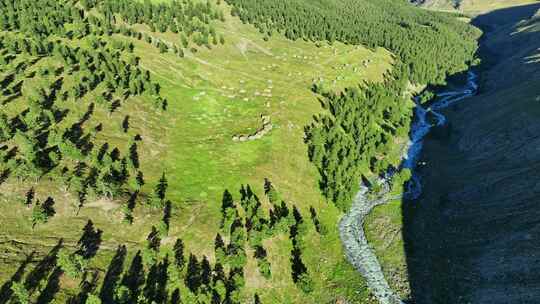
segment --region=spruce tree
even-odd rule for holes
[[[184,247],[184,243],[181,239],[177,239],[173,249],[174,255],[174,260],[176,265],[179,269],[183,269],[185,265]]]
[[[45,208],[43,204],[41,204],[38,199],[34,205],[32,212],[31,220],[32,222],[32,228],[33,228],[38,224],[46,223],[47,222],[49,217]]]
[[[187,271],[185,281],[186,286],[194,293],[197,293],[199,288],[200,287],[202,282],[201,279],[201,266],[196,257],[192,254],[190,254],[189,261],[187,267]]]

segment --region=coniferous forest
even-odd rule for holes
[[[448,76],[465,70],[474,63],[479,31],[450,14],[426,12],[401,1],[381,0],[175,0],[171,1],[93,0],[0,0],[0,164],[1,208],[20,210],[16,223],[4,230],[15,231],[20,226],[29,228],[27,235],[54,239],[55,244],[31,251],[2,231],[20,264],[6,263],[10,277],[0,283],[0,303],[215,303],[274,303],[316,300],[328,292],[330,300],[349,299],[353,304],[365,301],[368,291],[357,292],[358,282],[347,278],[357,275],[338,252],[335,257],[318,256],[318,247],[326,241],[338,244],[337,216],[348,209],[361,177],[380,175],[398,166],[396,141],[407,137],[412,118],[411,86],[443,84]],[[287,179],[273,184],[283,171],[264,167],[264,174],[273,177],[252,188],[247,177],[257,170],[249,165],[232,189],[229,185],[197,185],[221,196],[207,205],[180,193],[178,174],[189,180],[192,171],[178,169],[179,164],[163,162],[159,149],[173,145],[200,147],[205,139],[211,146],[222,144],[217,136],[196,133],[205,128],[200,119],[182,115],[203,96],[221,89],[209,79],[217,73],[223,79],[248,75],[246,63],[229,72],[218,65],[233,59],[211,55],[229,47],[245,58],[258,51],[266,56],[274,40],[312,50],[313,59],[327,49],[334,53],[361,49],[371,56],[379,48],[387,49],[389,66],[377,81],[365,76],[339,90],[326,87],[309,75],[308,85],[294,78],[275,85],[267,74],[253,78],[265,84],[263,95],[256,87],[253,96],[245,96],[244,80],[236,81],[237,95],[231,95],[234,87],[221,86],[228,103],[204,107],[214,121],[231,116],[229,103],[243,103],[239,113],[278,115],[288,109],[274,110],[274,104],[294,109],[293,96],[273,97],[274,85],[286,91],[291,83],[303,87],[310,98],[310,107],[298,109],[298,117],[277,120],[275,129],[266,127],[274,122],[262,115],[265,132],[262,142],[282,130],[300,129],[295,141],[301,141],[309,167],[298,169],[317,174],[311,182],[322,202],[292,200],[280,185],[290,186]],[[233,167],[238,158],[263,159],[271,143],[264,142],[263,148],[248,148],[249,153],[229,147],[218,152]],[[189,124],[185,129],[198,135],[194,138],[169,137],[170,129]],[[291,296],[286,288],[279,296],[273,295],[283,274],[296,293]],[[238,28],[261,37],[260,45],[244,37],[233,44]],[[257,143],[233,143],[233,131],[220,126],[212,131],[225,133],[227,145],[248,145]],[[227,176],[237,172],[217,166],[206,175]],[[216,162],[213,157],[192,165],[201,171]],[[123,241],[123,231],[136,231],[137,241]],[[331,274],[322,273],[320,264],[329,264],[335,271]],[[95,208],[106,210],[99,219],[90,216]],[[235,114],[233,128],[244,124],[240,114]],[[72,239],[54,231],[57,226],[68,231]],[[337,285],[345,286],[327,292],[319,290]],[[257,106],[248,103],[263,97],[267,98]],[[186,69],[171,72],[175,63]],[[248,127],[249,135],[262,127]],[[199,53],[210,54],[204,59],[197,57]],[[203,67],[216,69],[204,74]],[[277,69],[273,64],[261,71]],[[195,233],[188,229],[200,224]],[[8,252],[0,258],[10,260]],[[199,86],[205,92],[194,93]],[[192,67],[194,76],[185,71]]]
[[[478,30],[458,20],[453,15],[436,14],[410,6],[406,1],[378,0],[307,1],[299,0],[288,1],[284,0],[273,1],[269,0],[258,1],[246,0],[226,0],[234,6],[232,13],[238,15],[242,21],[253,24],[264,34],[270,36],[274,33],[282,34],[291,39],[303,39],[315,41],[339,41],[350,44],[360,44],[371,47],[383,47],[393,52],[402,62],[411,81],[415,83],[443,83],[448,75],[464,70],[472,60],[477,47]]]

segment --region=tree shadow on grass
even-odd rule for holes
[[[86,259],[89,259],[95,256],[99,248],[102,241],[102,230],[96,229],[92,221],[89,219],[87,223],[83,229],[83,233],[81,237],[78,242],[80,249],[76,252]]]
[[[165,257],[164,261],[157,262],[151,267],[146,281],[146,285],[144,290],[144,294],[148,301],[158,303],[163,303],[167,302],[167,291],[166,289],[168,277],[167,271],[169,264],[168,257]]]
[[[94,292],[98,285],[99,275],[99,271],[94,271],[90,272],[86,272],[84,277],[80,285],[80,290],[78,294],[67,301],[70,304],[82,304],[86,303],[87,298],[90,293]]]
[[[62,276],[63,272],[60,267],[55,267],[53,271],[49,277],[47,284],[43,290],[40,294],[35,304],[44,304],[51,303],[54,299],[54,297],[59,290],[60,292],[60,277]]]
[[[142,252],[138,251],[132,260],[131,264],[128,271],[124,275],[122,279],[122,285],[127,287],[130,291],[130,301],[135,302],[139,296],[140,292],[145,280],[144,269],[141,253]]]
[[[112,259],[110,263],[107,271],[105,275],[101,290],[99,296],[102,302],[106,304],[110,303],[114,303],[114,292],[123,270],[125,258],[127,253],[127,249],[124,245],[120,245],[117,249],[115,255]]]
[[[24,261],[22,261],[15,273],[12,276],[9,281],[3,284],[0,290],[0,304],[4,304],[8,302],[12,294],[11,286],[15,282],[20,282],[22,279],[27,266],[32,262],[35,252],[33,252],[29,255],[28,255]]]
[[[63,239],[60,239],[57,244],[51,250],[36,266],[26,277],[24,284],[25,288],[31,293],[36,290],[39,286],[41,281],[47,277],[50,273],[56,266],[57,254],[63,245]]]

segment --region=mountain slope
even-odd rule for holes
[[[483,14],[487,12],[508,7],[512,7],[534,3],[538,0],[420,0],[418,1],[412,1],[415,3],[429,9],[444,10],[459,10],[459,11],[469,15],[476,15]]]
[[[19,280],[28,281],[35,268],[62,238],[65,248],[75,251],[84,227],[90,222],[100,231],[101,248],[89,263],[91,274],[98,276],[93,286],[98,293],[118,246],[126,245],[128,249],[123,267],[126,271],[138,249],[144,249],[153,226],[161,225],[165,210],[148,205],[148,200],[164,171],[168,182],[167,199],[173,202],[167,235],[162,240],[163,256],[171,251],[177,238],[184,240],[186,260],[191,252],[200,260],[205,256],[215,264],[214,239],[220,230],[223,191],[229,189],[238,204],[240,186],[250,184],[264,205],[264,218],[273,206],[263,192],[264,179],[269,178],[289,207],[294,203],[306,219],[306,246],[301,257],[312,274],[315,290],[310,294],[299,289],[291,278],[291,242],[286,231],[272,238],[265,239],[264,246],[272,274],[270,279],[264,278],[252,250],[248,251],[245,278],[248,286],[240,297],[247,302],[257,292],[263,302],[313,302],[317,299],[328,301],[341,297],[359,301],[367,296],[362,281],[343,258],[336,226],[339,211],[326,203],[317,186],[317,172],[309,161],[302,130],[322,108],[310,88],[314,79],[325,79],[328,89],[339,91],[344,87],[356,85],[360,80],[380,81],[393,62],[389,52],[335,43],[331,45],[300,41],[293,42],[277,35],[269,42],[251,26],[243,24],[229,13],[230,7],[222,3],[211,7],[224,13],[224,21],[209,18],[188,36],[186,31],[152,29],[148,20],[140,20],[132,25],[117,13],[114,28],[129,28],[141,35],[118,31],[111,35],[99,32],[104,25],[97,26],[97,31],[82,37],[63,37],[59,42],[86,51],[89,58],[96,53],[118,53],[125,62],[138,57],[137,67],[149,73],[151,81],[159,85],[161,97],[167,100],[166,110],[155,104],[155,97],[148,93],[122,97],[124,83],[110,82],[115,91],[110,101],[99,97],[109,89],[103,83],[85,90],[84,94],[75,95],[75,83],[84,78],[91,79],[92,60],[80,65],[82,54],[65,64],[57,54],[34,56],[26,52],[12,51],[12,39],[34,29],[3,28],[1,47],[2,114],[9,118],[25,117],[29,102],[42,87],[49,96],[53,84],[62,79],[53,105],[65,114],[61,121],[48,127],[62,132],[72,129],[94,146],[91,156],[72,159],[63,153],[62,162],[71,170],[64,173],[60,165],[41,178],[26,178],[15,171],[2,181],[0,230],[2,246],[0,281],[8,292],[14,272],[31,256]],[[94,160],[101,149],[105,160],[120,151],[113,165],[122,167],[122,157],[130,155],[134,141],[140,167],[130,174],[129,182],[113,195],[103,195],[88,187],[88,194],[81,200],[86,178],[102,162]],[[32,224],[33,206],[49,197],[53,198],[55,214],[46,223]],[[59,291],[54,296],[62,303],[79,293],[78,281],[61,274]],[[256,140],[234,141],[233,137],[253,135],[264,124],[261,115],[268,116],[273,126],[271,132]],[[218,35],[216,44],[210,34],[209,45],[194,42],[210,25]],[[59,6],[57,13],[70,6],[70,1],[41,1],[37,5],[54,7],[51,3]],[[40,283],[54,282],[60,276],[51,269],[43,272]],[[311,208],[326,232],[323,236],[316,232],[311,219]],[[32,300],[38,298],[43,289],[27,283]],[[144,184],[139,190],[135,178],[137,171],[143,172]],[[120,75],[125,63],[112,64],[102,59]],[[14,3],[31,7],[33,2],[1,1],[3,5],[10,6]],[[38,39],[56,43],[56,36]],[[170,50],[160,51],[163,44],[170,45]],[[133,53],[123,48],[131,43]],[[28,193],[34,193],[27,208]],[[7,16],[2,5],[2,22]],[[68,29],[76,27],[65,20]],[[175,53],[173,46],[181,49],[182,53]],[[2,156],[8,151],[2,143]],[[106,47],[99,48],[95,38]],[[92,131],[101,124],[100,132]],[[65,91],[68,98],[61,99]]]
[[[483,40],[483,54],[489,68],[483,74],[480,94],[446,112],[451,123],[451,134],[449,138],[434,137],[426,143],[423,159],[427,165],[421,169],[426,191],[418,201],[403,205],[405,247],[413,296],[417,303],[536,303],[540,298],[538,271],[538,247],[540,243],[538,236],[538,205],[537,167],[540,160],[538,141],[540,106],[540,65],[537,60],[540,44],[537,19],[533,17],[540,5],[531,5],[494,11],[480,16],[473,21],[487,31]],[[425,284],[433,281],[435,272],[435,284]]]
[[[398,164],[411,115],[410,82],[444,83],[446,76],[466,69],[474,59],[479,31],[449,14],[429,13],[401,2],[344,0],[294,1],[295,6],[270,6],[264,20],[253,19],[261,1],[224,1],[34,0],[0,0],[0,280],[0,303],[171,303],[363,303],[372,301],[364,281],[345,260],[336,225],[362,175],[372,178]],[[330,193],[343,193],[339,210]],[[423,48],[424,42],[436,47]]]

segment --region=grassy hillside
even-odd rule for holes
[[[89,134],[98,124],[102,128],[91,140],[96,149],[108,142],[110,152],[115,147],[126,156],[136,134],[143,138],[136,146],[145,182],[133,211],[133,224],[126,224],[124,210],[130,195],[103,196],[89,193],[80,212],[77,192],[61,184],[62,173],[55,169],[44,178],[21,178],[12,173],[1,185],[2,266],[0,272],[0,281],[7,282],[28,255],[35,251],[19,279],[28,283],[33,270],[61,238],[66,248],[76,248],[84,226],[91,220],[96,228],[102,230],[100,249],[88,268],[99,278],[90,293],[98,293],[111,259],[119,245],[125,244],[128,249],[124,270],[128,267],[137,249],[144,248],[147,235],[163,216],[162,210],[148,207],[145,201],[164,171],[168,182],[167,198],[173,202],[168,235],[162,239],[163,248],[171,248],[177,237],[184,241],[187,253],[192,252],[200,259],[204,254],[214,263],[214,239],[220,228],[222,192],[228,188],[239,201],[238,190],[242,184],[251,184],[260,197],[266,210],[271,206],[263,194],[263,180],[269,177],[286,202],[296,204],[307,223],[311,223],[309,209],[313,207],[326,231],[323,236],[316,233],[313,225],[308,226],[303,259],[313,277],[314,291],[306,295],[291,281],[290,244],[286,233],[264,241],[272,271],[270,280],[262,277],[250,250],[245,272],[246,290],[242,302],[258,292],[263,303],[327,302],[342,297],[358,301],[365,298],[366,292],[360,279],[343,258],[336,227],[339,212],[322,198],[317,187],[317,172],[309,162],[302,129],[322,108],[310,88],[314,80],[323,81],[328,89],[337,91],[363,80],[380,81],[392,62],[390,54],[383,49],[368,50],[363,47],[289,40],[278,36],[268,41],[255,29],[230,16],[229,6],[222,4],[216,7],[224,13],[224,21],[211,22],[218,33],[224,37],[224,44],[198,46],[191,40],[182,57],[170,50],[161,54],[157,45],[118,33],[98,36],[109,45],[120,42],[133,43],[133,53],[121,52],[122,58],[139,57],[139,67],[150,72],[152,82],[161,85],[160,96],[168,102],[166,111],[155,105],[154,97],[146,93],[122,99],[119,107],[111,113],[109,103],[99,103],[99,96],[105,88],[101,84],[83,96],[54,101],[55,106],[67,113],[54,129],[69,129],[89,112],[81,128],[82,134]],[[67,91],[84,76],[83,71],[56,71],[63,63],[53,56],[34,56],[21,52],[2,67],[3,89],[8,90],[19,85],[21,94],[12,96],[4,90],[2,113],[11,118],[28,108],[27,100],[42,86],[49,94],[51,84],[62,78],[60,92]],[[55,216],[33,228],[30,219],[34,208],[23,206],[31,187],[35,193],[34,202],[54,198]],[[128,28],[169,45],[181,45],[181,34],[152,32],[147,25],[136,24]],[[79,281],[62,274],[59,278],[59,291],[52,294],[60,303],[77,294]],[[274,128],[259,141],[233,142],[233,136],[253,134],[262,125],[261,115],[268,116]],[[26,284],[34,301],[40,297],[47,281],[54,283],[59,275],[52,269],[43,272],[39,285]],[[90,36],[63,40],[71,46],[92,51]],[[2,31],[2,37],[17,35],[17,31]],[[13,71],[20,70],[14,79],[6,81]],[[130,179],[128,189],[135,189],[135,181]],[[117,14],[117,26],[122,26],[123,20]],[[122,130],[127,117],[128,129]],[[7,59],[9,51],[1,54]]]
[[[468,13],[473,14],[477,14],[481,13],[505,8],[526,5],[533,4],[539,1],[535,0],[463,0],[461,2],[460,9]]]
[[[420,4],[426,8],[440,10],[446,10],[450,11],[454,10],[458,10],[468,15],[477,15],[491,11],[511,7],[532,4],[539,2],[536,0],[427,0]]]
[[[238,16],[239,3],[216,1],[39,0],[0,0],[0,157],[0,262],[0,302],[66,303],[123,303],[178,302],[191,303],[365,303],[371,299],[363,281],[345,260],[336,225],[342,213],[322,189],[322,175],[337,177],[331,188],[345,188],[350,196],[361,174],[380,173],[398,162],[411,114],[411,103],[404,91],[410,81],[442,83],[447,75],[465,69],[473,59],[478,32],[448,15],[432,15],[401,4],[369,2],[369,6],[384,14],[365,15],[367,23],[351,23],[345,34],[332,22],[330,38],[317,35],[328,25],[311,23],[313,16],[304,15],[300,26],[285,22],[273,31],[271,23],[252,22],[248,7]],[[294,16],[306,6],[325,16],[334,16],[351,8],[364,12],[360,2],[346,0],[337,6],[324,0],[312,5],[298,0],[299,10],[285,10],[284,16]],[[345,161],[342,137],[350,144]],[[436,44],[437,48],[420,48],[420,43]],[[372,25],[384,31],[367,34]],[[444,47],[450,41],[458,43],[452,50]],[[268,12],[275,18],[280,8]],[[299,33],[311,28],[311,35]]]
[[[343,0],[337,1],[319,1],[320,5],[310,5],[301,0],[287,1],[282,0],[274,1],[228,0],[234,7],[234,13],[239,15],[242,20],[254,24],[261,32],[270,36],[276,31],[292,39],[325,40],[372,46],[381,46],[393,52],[403,63],[402,68],[411,82],[424,84],[429,83],[443,84],[448,76],[464,70],[472,62],[477,46],[476,40],[480,34],[478,30],[456,19],[454,15],[430,12],[415,7],[404,1]],[[431,44],[430,48],[423,47]]]

